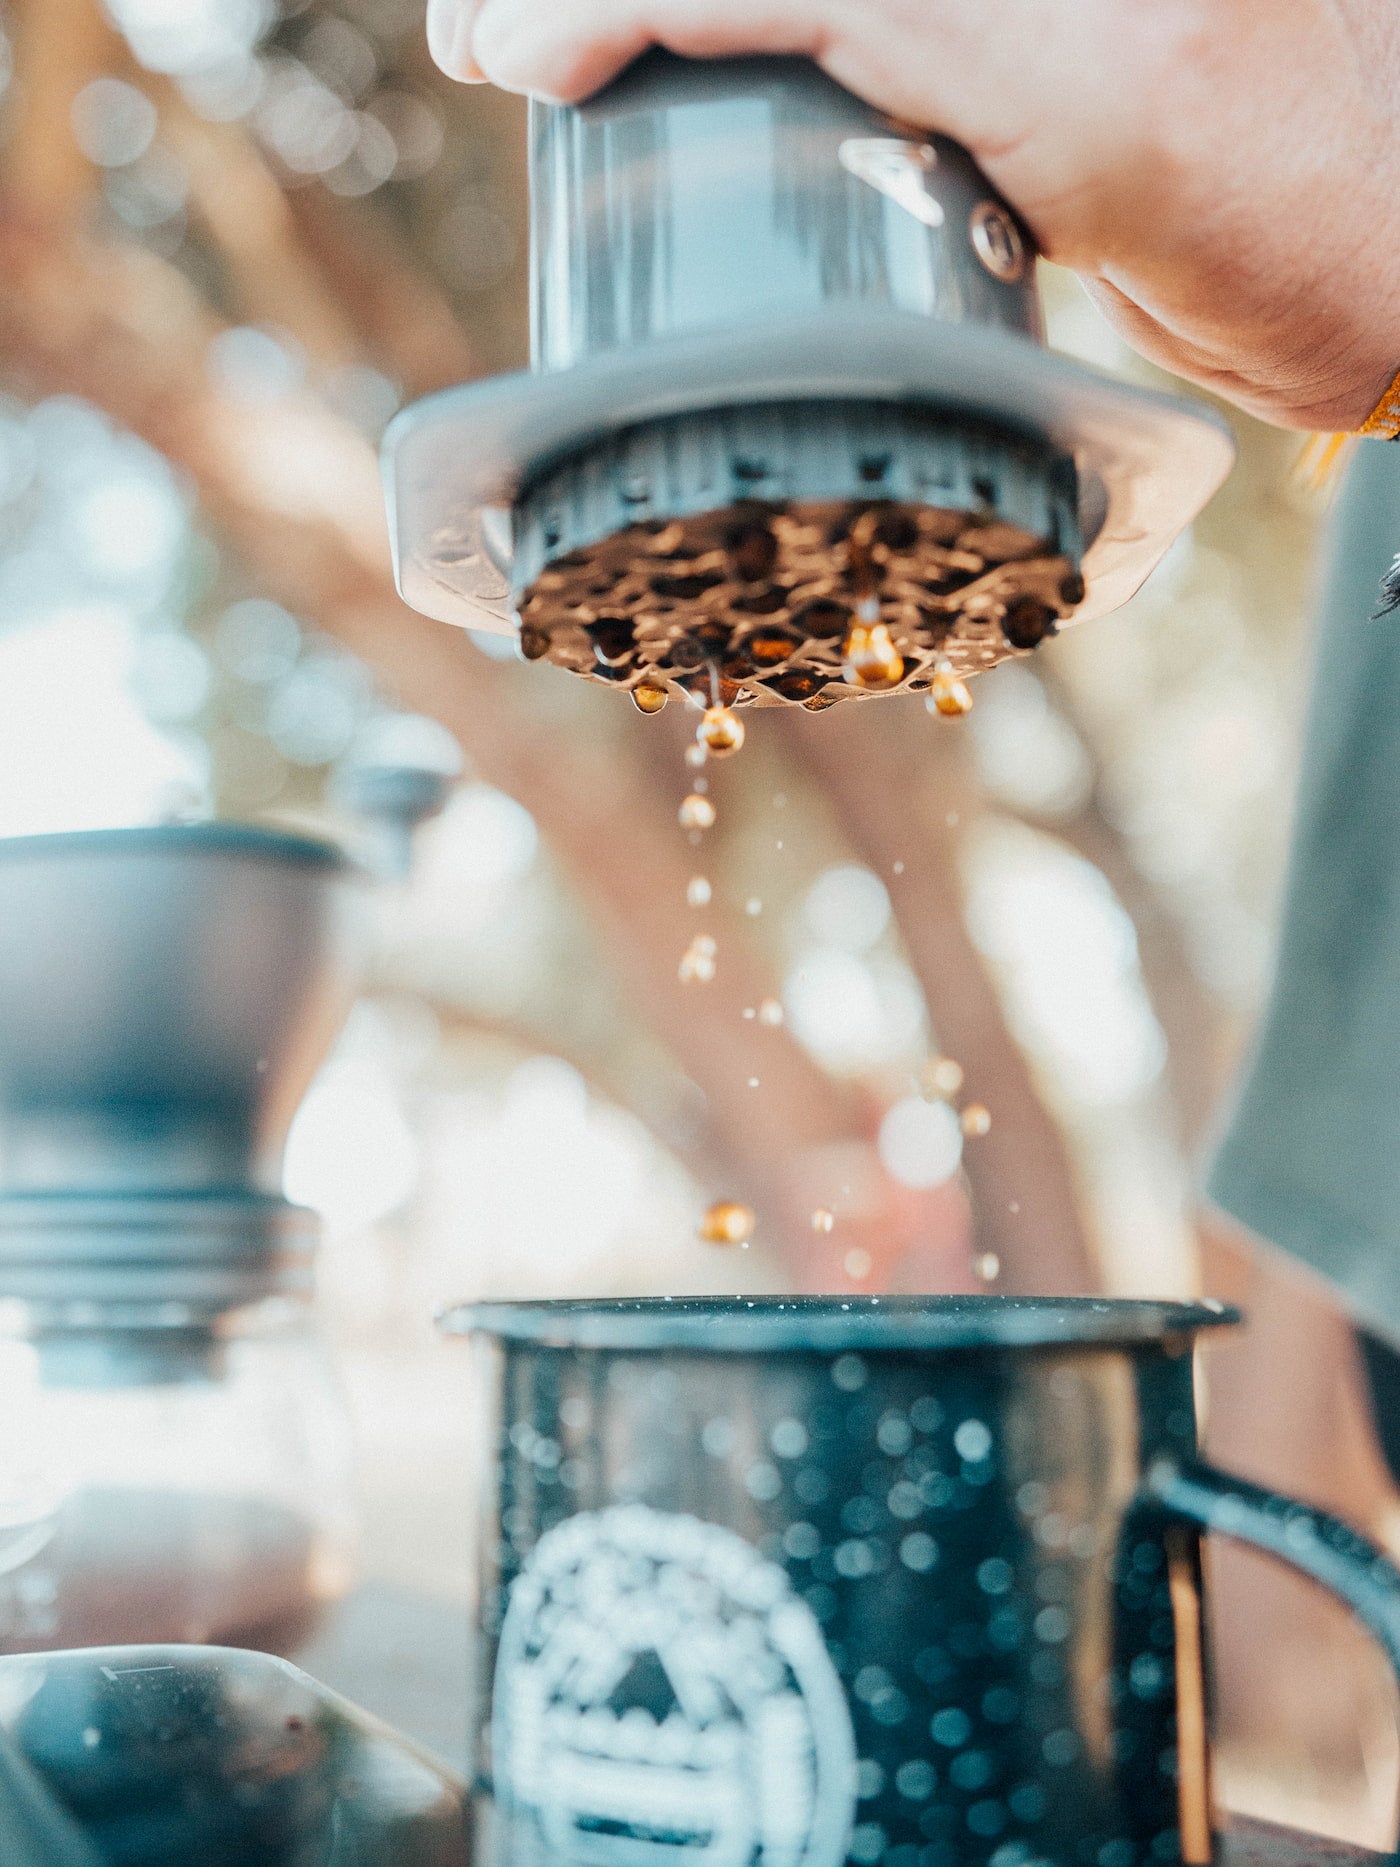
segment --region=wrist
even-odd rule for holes
[[[1338,433],[1381,435],[1388,439],[1400,435],[1400,247],[1395,247],[1396,263],[1391,262],[1392,243],[1381,238],[1373,249],[1370,263],[1349,278],[1344,301],[1336,306],[1335,374],[1339,391],[1333,408],[1324,412],[1328,419],[1311,424]],[[1343,266],[1337,262],[1336,273],[1339,285],[1347,278]]]
[[[1392,346],[1373,345],[1365,362],[1357,358],[1352,369],[1337,371],[1338,391],[1292,412],[1287,424],[1325,434],[1376,436],[1389,439],[1400,437],[1400,333],[1396,334]]]
[[[1265,418],[1320,433],[1380,435],[1386,438],[1400,437],[1400,320],[1377,318],[1366,328],[1343,333],[1333,327],[1329,345],[1323,332],[1319,355],[1331,351],[1330,360],[1311,372],[1307,390],[1300,381],[1293,397],[1285,392]],[[1354,322],[1361,313],[1361,301],[1348,308],[1348,320]],[[1364,300],[1371,305],[1387,302],[1382,298]]]

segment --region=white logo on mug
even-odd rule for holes
[[[697,1867],[839,1867],[845,1858],[855,1807],[855,1748],[847,1701],[813,1613],[793,1592],[784,1571],[728,1529],[637,1504],[573,1516],[542,1536],[510,1590],[495,1670],[492,1747],[496,1797],[512,1827],[513,1860],[534,1857],[570,1867],[658,1867],[683,1861]]]

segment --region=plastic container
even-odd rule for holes
[[[62,1327],[41,1306],[0,1303],[0,1653],[140,1641],[208,1642],[294,1653],[349,1582],[353,1530],[348,1433],[339,1398],[301,1303],[280,1297],[222,1316],[214,1326],[189,1322],[176,1305],[67,1315]]]

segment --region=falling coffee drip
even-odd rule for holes
[[[839,403],[720,411],[675,417],[610,437],[555,467],[522,496],[517,513],[516,573],[522,652],[631,692],[643,711],[655,711],[668,690],[695,697],[706,708],[788,704],[818,711],[847,698],[892,691],[929,691],[1037,647],[1083,600],[1075,468],[1046,441],[967,426],[930,410]]]
[[[703,1242],[721,1246],[746,1247],[752,1238],[756,1222],[754,1211],[740,1201],[720,1200],[711,1205],[702,1216],[698,1229],[698,1235]]]

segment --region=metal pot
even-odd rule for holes
[[[1200,1531],[1211,1527],[1273,1553],[1343,1596],[1400,1665],[1400,1575],[1340,1523],[1198,1462],[1191,1354],[1197,1332],[1237,1319],[1218,1306],[1084,1300],[850,1297],[482,1305],[450,1315],[446,1328],[476,1336],[496,1439],[481,1521],[481,1646],[478,1691],[479,1861],[486,1867],[763,1863],[761,1867],[1031,1867],[1136,1867],[1213,1859]]]

